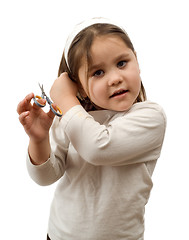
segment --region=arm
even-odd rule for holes
[[[46,114],[41,108],[34,104],[32,106],[31,101],[35,94],[32,93],[28,95],[18,104],[17,111],[19,115],[19,119],[24,128],[25,132],[26,132],[30,139],[28,150],[29,154],[27,164],[30,175],[38,184],[43,185],[47,185],[52,183],[58,179],[63,173],[63,167],[60,160],[56,162],[56,159],[60,158],[59,151],[57,157],[51,153],[51,148],[49,138],[49,130],[52,124],[54,118],[54,114],[51,110]],[[43,105],[45,100],[41,99]],[[62,153],[62,158],[66,157]]]
[[[28,148],[28,153],[29,153],[32,164],[36,165],[40,165],[46,162],[50,156],[50,145],[49,138],[47,135],[47,138],[40,142],[36,142],[31,139],[30,140]]]
[[[69,141],[67,137],[66,137],[64,133],[64,129],[62,124],[62,120],[56,117],[51,128],[50,135],[50,144],[51,148],[50,151],[50,155],[47,161],[44,163],[40,165],[34,165],[31,160],[29,156],[27,158],[27,167],[30,177],[38,184],[42,186],[44,186],[52,184],[62,177],[65,171],[66,167],[66,162],[65,160],[67,156],[68,147],[69,145]]]
[[[71,80],[66,72],[64,72],[55,80],[52,86],[50,93],[51,99],[59,106],[63,113],[64,116],[68,110],[69,111],[73,106],[80,105],[80,103],[76,96],[78,91],[77,84]]]
[[[118,166],[150,161],[155,160],[159,157],[163,141],[165,130],[165,116],[161,108],[157,104],[146,102],[142,103],[136,104],[126,113],[112,121],[111,120],[107,126],[100,124],[94,120],[92,116],[91,116],[80,107],[76,107],[70,110],[65,117],[66,125],[65,132],[75,148],[82,157],[84,159],[94,165],[107,165]]]
[[[25,132],[26,132],[30,139],[29,146],[29,153],[32,160],[33,164],[39,165],[45,162],[49,157],[50,153],[49,134],[49,130],[54,118],[54,115],[51,110],[47,113],[46,113],[39,107],[35,104],[31,105],[31,101],[34,96],[34,94],[32,93],[28,95],[18,104],[17,111],[19,115],[19,119],[24,128]],[[45,99],[40,99],[41,103],[45,103]]]
[[[60,178],[64,174],[65,168],[65,160],[67,152],[68,139],[59,141],[61,139],[56,139],[57,136],[60,135],[64,136],[64,132],[56,134],[54,134],[54,138],[50,145],[49,134],[49,130],[52,124],[54,117],[54,113],[50,110],[47,114],[39,107],[34,103],[33,105],[30,103],[35,94],[31,93],[23,100],[18,104],[17,111],[19,115],[19,119],[30,139],[28,150],[29,154],[27,160],[27,165],[29,173],[32,179],[36,182],[41,185],[48,185],[54,182]],[[51,89],[51,97],[54,102],[59,106],[64,114],[70,109],[74,106],[80,104],[76,97],[77,91],[77,85],[70,80],[67,73],[62,73],[60,77],[56,79]],[[40,99],[42,105],[45,103],[43,99]],[[53,144],[54,139],[57,143]]]

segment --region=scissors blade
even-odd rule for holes
[[[41,90],[43,96],[46,96],[46,93],[45,95],[43,84],[41,85],[39,82],[38,84]]]

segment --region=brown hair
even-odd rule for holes
[[[82,63],[84,57],[86,58],[88,66],[88,70],[89,68],[91,63],[91,59],[90,50],[92,44],[95,37],[109,34],[118,36],[124,41],[128,48],[130,48],[133,52],[136,55],[135,50],[131,41],[129,37],[125,31],[115,25],[109,24],[100,23],[99,25],[98,23],[90,26],[84,29],[76,35],[70,47],[67,58],[69,67],[67,66],[66,61],[64,56],[64,52],[60,63],[58,74],[58,76],[62,73],[66,71],[72,80],[78,82],[76,83],[80,83],[78,73]],[[146,100],[146,93],[143,85],[141,81],[141,88],[138,96],[136,100],[136,102],[141,102]]]

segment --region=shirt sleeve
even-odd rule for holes
[[[51,128],[50,132],[50,136],[51,152],[50,157],[45,163],[40,165],[33,165],[30,159],[29,154],[27,154],[27,166],[28,172],[31,178],[38,184],[44,186],[52,184],[62,177],[65,171],[66,167],[66,160],[69,143],[69,141],[67,137],[64,133],[63,124],[62,126],[62,121],[60,118],[56,117]]]
[[[165,113],[159,105],[151,102],[143,102],[136,104],[126,113],[110,121],[108,125],[104,125],[100,124],[80,106],[76,106],[69,110],[64,118],[65,126],[65,131],[69,139],[80,156],[86,161],[94,165],[107,165],[118,166],[132,164],[157,160],[160,154],[165,132],[166,124],[166,120]]]

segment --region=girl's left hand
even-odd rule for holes
[[[60,107],[60,108],[63,112],[64,115],[66,111],[67,111],[72,107],[79,104],[79,102],[76,96],[77,96],[78,88],[76,83],[71,80],[66,72],[64,72],[56,79],[51,88],[50,92],[50,96],[53,101],[56,105]]]

